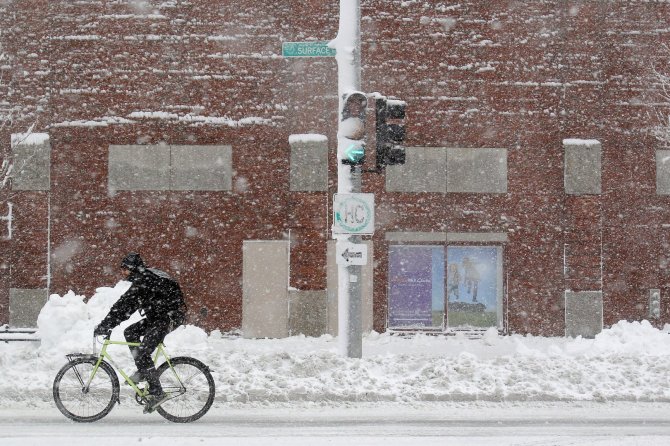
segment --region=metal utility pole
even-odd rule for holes
[[[338,67],[338,85],[339,113],[337,161],[338,171],[338,194],[361,193],[361,184],[362,166],[358,163],[344,164],[347,152],[354,148],[360,152],[365,151],[362,142],[364,135],[359,129],[353,132],[346,118],[350,115],[349,111],[345,112],[345,107],[353,95],[359,98],[366,98],[361,92],[360,0],[340,0],[339,35],[328,45],[336,50],[336,59]],[[341,353],[347,357],[362,358],[362,324],[361,305],[362,265],[338,265],[338,334]],[[361,235],[335,234],[339,251],[346,243],[361,244]],[[364,117],[365,102],[359,102],[358,106],[362,108],[358,116]],[[352,142],[360,144],[352,147]]]

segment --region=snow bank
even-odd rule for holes
[[[76,295],[71,290],[63,296],[52,294],[41,311],[37,319],[38,334],[42,340],[40,350],[45,353],[51,351],[70,352],[87,347],[91,350],[92,335],[93,329],[105,316],[113,304],[130,286],[130,282],[122,281],[112,288],[98,288],[95,294],[88,302],[84,302],[85,296]],[[139,315],[135,315],[130,322],[139,320]],[[119,334],[117,328],[115,335]]]
[[[171,355],[192,355],[210,365],[217,384],[217,404],[241,403],[268,404],[303,401],[330,404],[388,401],[417,404],[429,401],[670,401],[670,385],[667,379],[670,362],[669,326],[660,331],[646,321],[630,322],[621,321],[592,339],[547,338],[530,336],[501,336],[491,329],[480,339],[473,340],[460,336],[442,336],[418,335],[406,337],[372,333],[364,338],[362,360],[340,357],[336,338],[326,335],[316,339],[298,336],[282,339],[249,340],[214,332],[209,335],[195,326],[182,326],[165,339]],[[65,362],[64,354],[74,351],[92,351],[92,329],[129,285],[122,281],[113,288],[100,288],[88,301],[72,292],[63,296],[51,295],[38,320],[42,345],[0,344],[0,403],[7,405],[51,405],[51,384],[56,372]],[[119,365],[128,371],[134,366],[125,346],[110,350]],[[122,339],[122,329],[140,317],[136,315],[113,332],[113,338]],[[124,388],[123,401],[131,401],[131,395]]]
[[[62,297],[56,294],[51,296],[39,314],[37,322],[39,336],[42,341],[39,350],[43,355],[58,354],[77,351],[86,352],[92,351],[92,334],[94,329],[108,313],[111,307],[130,286],[130,282],[122,281],[112,288],[106,287],[98,288],[89,301],[85,302],[85,297],[77,295],[70,291]],[[208,337],[206,331],[191,325],[179,327],[166,338],[166,343],[174,344],[186,350],[202,350],[207,348]],[[124,340],[123,331],[127,326],[140,320],[140,313],[135,313],[127,320],[114,329],[112,333],[112,339]]]

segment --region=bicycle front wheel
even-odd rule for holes
[[[120,388],[118,379],[112,367],[105,362],[101,363],[87,389],[86,384],[90,378],[97,360],[92,358],[80,358],[68,363],[57,373],[53,386],[53,396],[57,407],[66,417],[78,422],[91,422],[99,420],[108,414],[112,409],[114,404],[118,401]]]
[[[159,414],[170,421],[182,423],[192,422],[200,418],[209,410],[213,403],[215,395],[215,385],[214,380],[207,366],[198,360],[190,357],[178,357],[170,360],[172,367],[166,362],[161,365],[157,371],[163,391],[168,395],[168,399],[156,409]]]

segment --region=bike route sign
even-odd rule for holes
[[[336,263],[342,265],[367,265],[367,245],[363,244],[355,244],[347,242],[342,242],[338,241],[336,245]]]
[[[332,232],[335,234],[371,235],[374,233],[374,194],[368,193],[356,193],[354,194],[334,194],[334,202],[333,206],[334,214]]]

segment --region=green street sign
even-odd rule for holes
[[[334,57],[336,54],[336,50],[327,46],[329,42],[282,42],[282,57]]]

